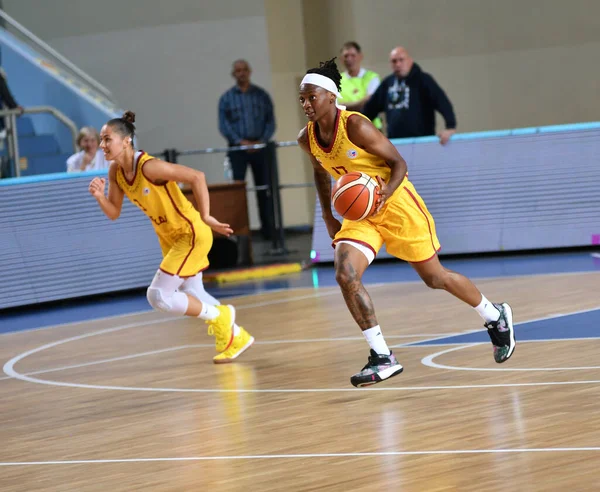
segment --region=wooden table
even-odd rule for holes
[[[210,201],[210,211],[211,215],[221,222],[228,223],[234,231],[234,235],[240,239],[239,246],[245,263],[253,264],[251,238],[246,189],[246,183],[243,181],[235,181],[230,183],[221,183],[208,185]],[[197,209],[196,200],[190,187],[186,185],[182,189],[183,193]],[[215,238],[223,236],[213,231]]]

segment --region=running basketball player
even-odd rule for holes
[[[407,164],[392,143],[362,114],[345,110],[336,100],[339,95],[341,77],[334,58],[307,72],[300,85],[299,100],[309,121],[298,137],[299,146],[309,155],[314,168],[314,179],[321,204],[324,221],[335,248],[335,264],[336,278],[350,313],[361,329],[371,349],[368,362],[361,371],[351,377],[351,383],[357,387],[375,384],[400,373],[403,369],[387,345],[377,320],[371,299],[362,282],[362,275],[384,243],[389,253],[410,263],[428,287],[447,291],[474,308],[484,321],[494,349],[494,358],[497,363],[505,362],[514,352],[515,342],[511,307],[506,303],[492,303],[465,277],[442,266],[437,255],[440,245],[436,234],[434,221],[425,204],[407,177]],[[363,172],[378,180],[380,188],[376,212],[369,218],[358,222],[345,220],[341,224],[333,215],[331,205],[331,179],[353,171]]]
[[[222,305],[203,288],[202,273],[209,265],[208,257],[213,241],[212,230],[227,236],[233,232],[228,224],[221,223],[210,215],[209,196],[204,174],[194,169],[162,161],[133,148],[135,114],[129,111],[123,117],[110,120],[102,129],[100,135],[100,146],[107,161],[112,161],[108,173],[108,196],[104,193],[105,179],[96,177],[90,182],[89,189],[108,218],[115,220],[120,216],[124,194],[149,217],[159,240],[163,255],[163,259],[147,292],[147,300],[154,309],[173,314],[202,318],[208,325],[208,333],[215,336],[216,350],[220,353],[213,358],[214,363],[227,363],[235,359],[253,344],[254,338],[235,322],[235,309],[229,305]],[[181,191],[177,183],[185,183],[191,186],[200,212],[194,208]]]

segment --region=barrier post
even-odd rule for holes
[[[285,247],[285,236],[282,213],[280,188],[278,172],[278,166],[276,146],[275,142],[271,141],[267,144],[267,159],[270,175],[270,188],[273,225],[272,249],[269,254],[276,255],[286,255],[289,253]]]

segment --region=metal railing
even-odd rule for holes
[[[4,117],[5,121],[5,126],[7,134],[8,150],[8,156],[13,167],[13,177],[20,177],[20,158],[18,142],[17,125],[17,117],[23,114],[34,114],[47,113],[53,116],[66,126],[70,131],[72,136],[73,150],[77,152],[77,145],[78,129],[74,122],[56,108],[49,106],[37,106],[33,107],[25,108],[23,110],[17,109],[10,109],[0,110],[0,117]]]
[[[184,156],[214,154],[226,154],[233,151],[242,151],[251,150],[268,149],[266,160],[269,168],[269,173],[270,177],[269,184],[260,186],[248,187],[246,191],[266,191],[270,200],[270,209],[273,225],[272,246],[269,252],[272,255],[285,255],[290,254],[285,245],[285,237],[281,201],[281,195],[280,191],[284,189],[313,187],[315,183],[280,184],[279,179],[277,153],[276,149],[281,148],[298,146],[297,141],[291,141],[273,142],[257,144],[226,147],[220,147],[179,151],[176,149],[167,149],[162,152],[155,153],[154,155],[162,155],[166,162],[177,163],[180,156]]]
[[[102,95],[111,102],[115,103],[112,93],[103,85],[81,69],[34,34],[0,8],[0,18],[4,19],[7,23],[37,48],[42,50],[61,66],[86,85],[91,87]]]

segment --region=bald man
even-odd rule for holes
[[[440,142],[445,145],[456,130],[456,120],[452,105],[445,93],[430,74],[423,72],[419,66],[414,61],[405,48],[396,46],[391,52],[389,58],[393,73],[384,79],[375,92],[363,107],[362,113],[371,119],[384,112],[386,116],[388,138],[404,138],[436,135],[435,111],[439,112],[444,117],[446,129],[439,133]]]

